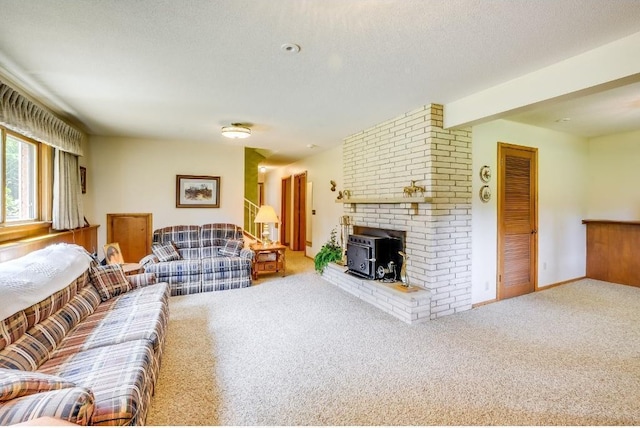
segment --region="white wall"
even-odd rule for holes
[[[589,146],[586,139],[550,130],[503,120],[498,120],[473,127],[472,140],[473,162],[472,239],[472,298],[474,303],[496,299],[497,243],[497,143],[501,142],[538,148],[538,286],[541,287],[584,276],[586,254],[585,229],[581,222],[586,217],[589,171]],[[484,165],[489,165],[494,175],[489,182],[493,195],[489,203],[481,202],[477,193],[483,184],[479,177],[479,170]]]
[[[343,205],[335,202],[339,190],[344,190],[343,175],[342,145],[309,157],[293,164],[270,171],[265,178],[265,197],[268,204],[273,206],[280,217],[281,179],[287,177],[307,171],[307,182],[313,182],[313,208],[317,212],[312,217],[312,246],[307,248],[306,253],[309,257],[313,257],[329,238],[332,229],[336,228],[339,236],[340,230],[339,219],[343,214]],[[337,187],[335,192],[330,191],[330,180],[336,181]]]
[[[99,249],[106,243],[106,213],[153,213],[153,228],[182,224],[201,224],[213,222],[227,222],[243,225],[244,175],[244,148],[240,146],[223,146],[198,142],[167,141],[127,138],[113,138],[92,136],[90,140],[91,155],[88,159],[87,170],[88,189],[84,199],[91,199],[86,205],[92,206],[92,212],[87,217],[91,224],[100,224],[98,231]],[[176,175],[197,175],[220,176],[220,208],[176,208]]]
[[[624,220],[635,221],[640,220],[640,192],[638,188],[640,181],[640,131],[631,132],[594,138],[589,141],[589,175],[588,179],[589,193],[587,217],[591,219]]]

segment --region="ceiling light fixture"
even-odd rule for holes
[[[235,139],[241,139],[250,137],[251,133],[251,129],[238,123],[234,123],[229,126],[222,127],[221,132],[224,137]]]
[[[290,43],[286,43],[282,45],[281,46],[281,50],[282,50],[287,53],[296,54],[300,52],[300,46],[296,44]]]

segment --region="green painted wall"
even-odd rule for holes
[[[257,205],[258,203],[258,168],[259,164],[265,157],[252,148],[245,147],[244,156],[245,160],[244,164],[245,168],[244,174],[245,178],[244,198],[252,202]],[[249,222],[247,213],[245,211],[244,222],[244,228],[249,230],[248,223]]]

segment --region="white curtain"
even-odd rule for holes
[[[0,79],[0,123],[8,128],[55,148],[81,156],[82,152],[81,143],[86,136],[79,130],[69,125],[46,108],[41,107]]]
[[[78,156],[56,149],[55,151],[53,194],[53,221],[52,228],[58,230],[73,229],[84,226],[84,218],[81,191],[80,177]]]

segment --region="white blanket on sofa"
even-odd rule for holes
[[[89,267],[91,258],[81,246],[70,244],[54,244],[21,257],[0,264],[0,321],[42,300],[67,286]]]

